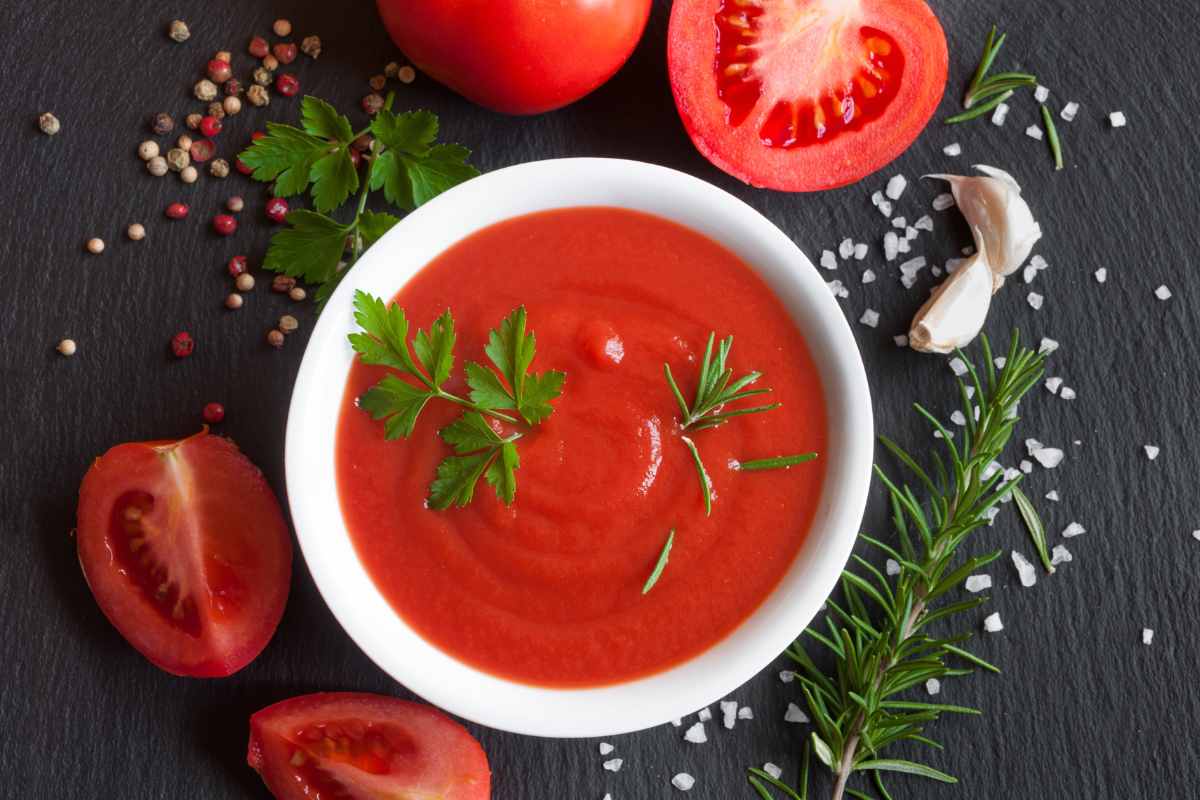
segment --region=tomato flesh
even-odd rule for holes
[[[209,677],[229,675],[245,666],[261,652],[277,627],[288,595],[292,555],[291,541],[277,500],[259,470],[229,440],[203,433],[181,440],[121,444],[113,448],[95,462],[81,484],[77,528],[77,548],[82,571],[102,611],[125,638],[151,662],[172,674]]]
[[[253,714],[247,761],[259,773],[275,797],[284,800],[339,798],[438,798],[442,800],[486,800],[490,795],[490,772],[484,750],[462,726],[430,706],[367,693],[319,693],[285,700]]]
[[[718,167],[754,185],[797,191],[831,188],[858,180],[898,156],[924,127],[941,97],[946,83],[947,61],[945,39],[935,17],[922,0],[677,0],[673,7],[668,50],[673,93],[684,124],[697,147]]]

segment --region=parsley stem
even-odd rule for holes
[[[495,410],[482,407],[464,398],[449,393],[444,391],[439,388],[436,395],[439,398],[459,405],[470,410],[475,411],[486,416],[490,416],[505,422],[512,424],[519,424],[519,420],[514,417]]]

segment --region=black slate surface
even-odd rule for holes
[[[664,73],[667,2],[656,2],[645,37],[628,65],[603,89],[566,110],[532,119],[506,118],[477,109],[424,78],[400,92],[400,105],[438,111],[446,136],[470,145],[484,170],[533,159],[577,155],[634,157],[691,172],[739,195],[787,231],[813,258],[845,236],[875,244],[887,227],[867,197],[897,170],[913,182],[896,211],[914,219],[942,187],[912,180],[922,173],[984,162],[1010,169],[1021,181],[1047,236],[1037,249],[1052,265],[1031,287],[1047,296],[1043,310],[1032,311],[1019,280],[997,296],[987,330],[1002,337],[1013,327],[1063,343],[1049,368],[1079,392],[1073,403],[1035,391],[1020,432],[1068,450],[1062,467],[1030,476],[1033,497],[1056,487],[1063,500],[1040,503],[1054,542],[1067,522],[1078,519],[1090,532],[1068,543],[1076,560],[1023,589],[1007,559],[994,565],[994,600],[1007,629],[977,644],[1005,673],[947,682],[941,698],[984,708],[984,718],[943,720],[932,733],[950,749],[921,756],[963,779],[957,788],[895,778],[897,797],[1188,797],[1197,793],[1200,641],[1194,626],[1200,602],[1196,440],[1197,212],[1196,52],[1185,37],[1196,2],[937,2],[951,51],[951,83],[938,116],[952,112],[991,21],[1011,32],[1001,63],[1025,66],[1041,75],[1056,108],[1069,99],[1083,104],[1075,123],[1061,123],[1068,169],[1055,175],[1044,146],[1021,133],[1037,116],[1031,98],[1016,103],[1006,126],[931,127],[894,166],[855,187],[805,197],[748,189],[714,169],[692,149],[676,117]],[[275,639],[256,662],[231,680],[201,681],[170,677],[144,662],[103,619],[80,576],[71,535],[77,486],[91,459],[119,441],[180,436],[196,430],[202,404],[219,399],[229,411],[221,431],[233,437],[282,492],[285,408],[313,315],[260,288],[237,314],[223,311],[224,261],[239,251],[261,259],[270,231],[261,221],[264,193],[240,177],[188,186],[147,176],[134,152],[150,112],[191,110],[188,91],[210,53],[228,47],[246,72],[245,41],[281,14],[326,40],[320,63],[295,65],[306,90],[350,108],[393,52],[368,3],[176,1],[165,4],[11,0],[0,5],[0,230],[4,283],[0,330],[0,536],[0,675],[0,796],[59,798],[230,798],[267,796],[243,760],[248,714],[274,700],[317,689],[356,689],[405,695],[337,627],[298,560],[289,605]],[[671,726],[612,739],[625,766],[617,773],[603,772],[595,741],[546,741],[470,726],[490,754],[496,798],[645,798],[670,796],[669,776],[684,769],[698,777],[692,798],[750,797],[742,770],[771,759],[794,777],[805,727],[781,721],[795,690],[777,680],[781,659],[733,695],[757,714],[730,733],[710,724],[708,744],[689,746]],[[895,349],[890,337],[903,330],[930,283],[905,291],[874,249],[869,261],[882,280],[861,287],[858,264],[838,271],[852,293],[842,304],[851,321],[871,306],[883,315],[878,330],[854,324],[872,383],[877,428],[918,449],[934,442],[907,408],[917,398],[948,414],[951,382],[943,361]],[[969,240],[952,211],[914,249],[940,264]],[[206,223],[226,195],[247,195],[243,229],[231,240],[215,238]],[[228,149],[267,119],[294,119],[298,104],[275,101],[267,112],[242,113],[222,137]],[[1030,551],[1015,515],[1008,509],[978,544]],[[266,347],[262,335],[284,311],[298,314],[302,326],[280,353]],[[198,339],[197,355],[182,363],[168,356],[167,339],[184,327]],[[192,220],[170,224],[161,209],[176,198],[193,203]],[[163,33],[175,16],[192,23],[193,39],[176,46]],[[53,139],[36,132],[37,113],[58,113],[64,130]],[[878,491],[863,527],[887,531]],[[147,224],[147,241],[130,244],[122,231],[133,220]],[[76,338],[80,352],[68,361],[53,351],[62,336]],[[100,258],[82,251],[91,235],[109,242]],[[1111,131],[1105,114],[1124,110],[1130,127]],[[965,155],[948,160],[940,148],[961,141]],[[1175,296],[1160,303],[1152,291],[1165,282]],[[1143,626],[1157,631],[1152,647],[1139,643]],[[1141,452],[1147,442],[1163,449],[1152,463]],[[1109,270],[1104,286],[1091,277],[1101,265]]]

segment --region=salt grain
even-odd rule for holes
[[[623,759],[617,758],[603,762],[602,766],[606,770],[613,772],[618,772],[623,764]]]
[[[917,238],[919,234],[918,230],[912,226],[907,226],[905,230],[905,238],[911,241]]]
[[[1046,389],[1052,393],[1057,393],[1063,382],[1062,377],[1051,377],[1046,379],[1044,385]]]
[[[1060,116],[1064,121],[1071,122],[1075,119],[1079,109],[1079,103],[1072,101],[1066,104],[1060,112]]]
[[[910,252],[911,246],[910,240],[906,238],[899,238],[897,242],[897,249],[898,253],[903,254]]]
[[[869,308],[867,308],[860,319],[860,323],[869,327],[873,328],[877,327],[880,317],[879,312]]]
[[[1004,627],[998,612],[994,612],[986,617],[983,622],[983,627],[986,632],[991,633],[996,633],[1002,631]]]
[[[1025,134],[1031,138],[1040,141],[1043,139],[1043,131],[1038,125],[1030,125],[1025,130]]]
[[[930,231],[930,232],[934,230],[933,220],[931,216],[927,214],[923,215],[914,222],[914,227],[919,230]]]
[[[1052,490],[1045,494],[1045,499],[1054,502],[1058,502],[1060,498],[1059,494],[1056,490]]]
[[[992,461],[985,467],[980,476],[981,480],[985,481],[989,479],[1004,468],[997,461]]]
[[[941,684],[939,680],[935,678],[931,678],[926,681],[925,686],[926,690],[929,695],[936,695],[940,693],[941,688]]]
[[[984,517],[988,522],[990,528],[993,524],[1000,511],[999,506],[993,506],[985,512]]]
[[[962,151],[961,145],[956,142],[948,145],[943,148],[943,152],[946,156],[955,157],[961,155]]]
[[[905,190],[907,186],[907,180],[903,175],[899,174],[889,179],[885,189],[885,193],[888,198],[892,200],[898,200]]]
[[[779,678],[782,683],[792,683],[796,676],[795,671],[785,670],[779,671]]]
[[[892,203],[886,200],[882,200],[877,207],[883,217],[890,217],[892,213]]]
[[[883,238],[883,247],[886,261],[892,261],[897,257],[899,242],[897,234],[893,231],[889,230],[885,234]]]
[[[862,261],[867,255],[869,251],[869,245],[865,243],[855,243],[853,251],[853,259]]]
[[[1019,579],[1023,587],[1031,587],[1035,585],[1037,580],[1037,574],[1036,569],[1032,563],[1022,554],[1014,550],[1011,554],[1012,561],[1018,573]]]
[[[1019,464],[1019,470],[1024,474],[1031,474],[1033,470],[1033,463],[1026,459],[1022,459]]]
[[[894,559],[888,558],[885,563],[885,568],[886,574],[890,576],[899,574],[901,570],[898,562]]]
[[[1125,114],[1120,111],[1110,112],[1108,118],[1112,128],[1118,128],[1126,126],[1127,122]]]
[[[722,723],[725,728],[731,730],[735,727],[738,710],[738,703],[735,701],[722,701],[719,703],[722,714]]]
[[[884,199],[882,190],[877,190],[871,194],[871,199],[873,206],[879,206]]]
[[[1030,258],[1029,265],[1040,271],[1048,268],[1049,264],[1044,257],[1039,254],[1035,254]]]
[[[975,593],[991,588],[993,584],[991,576],[986,574],[969,575],[965,580],[964,587],[968,592]]]
[[[844,299],[849,297],[849,293],[841,280],[835,280],[827,282],[827,285],[833,295],[838,298]]]
[[[950,368],[956,376],[962,376],[969,372],[966,364],[960,357],[955,357],[949,361],[949,366]]]
[[[1094,273],[1094,277],[1097,282],[1102,284],[1106,282],[1107,276],[1107,269],[1102,267],[1097,269]]]
[[[862,284],[868,284],[874,282],[876,279],[876,275],[874,271],[870,269],[866,269],[862,274],[861,279]]]
[[[682,724],[682,719],[677,718],[672,720],[671,719],[671,724],[675,727],[680,727]]]
[[[893,340],[896,346],[902,348],[908,346],[908,336],[904,334],[893,336]]]
[[[684,740],[691,743],[698,744],[707,742],[707,737],[703,722],[697,722],[688,728],[684,735]]]
[[[940,211],[947,210],[957,204],[952,193],[942,193],[934,197],[932,204],[932,208],[936,211]]]
[[[900,266],[901,280],[905,288],[911,288],[914,284],[920,271],[926,267],[926,259],[922,255],[904,262]]]
[[[967,421],[965,415],[960,410],[956,410],[951,413],[950,419],[953,423],[960,426],[965,426]]]
[[[778,780],[782,774],[782,769],[778,766],[770,762],[766,762],[762,767],[763,771],[773,778]]]
[[[1064,453],[1060,448],[1044,447],[1033,451],[1030,455],[1044,467],[1048,469],[1052,469],[1058,466],[1062,461],[1064,457]]]
[[[1006,357],[1000,356],[993,359],[994,364],[997,369],[1002,370],[1004,367],[1007,361]]]
[[[1039,85],[1035,88],[1034,95],[1035,100],[1039,103],[1043,103],[1049,98],[1050,91],[1046,86]]]
[[[1141,635],[1142,644],[1148,646],[1152,644],[1154,635],[1153,629],[1143,628]]]
[[[1037,269],[1031,266],[1026,266],[1023,270],[1023,279],[1026,284],[1031,283],[1038,271]]]
[[[1025,447],[1028,454],[1031,455],[1036,451],[1041,449],[1045,446],[1040,441],[1033,438],[1027,438],[1024,442]]]
[[[1078,522],[1072,521],[1068,525],[1061,533],[1062,537],[1067,538],[1072,538],[1086,533],[1086,529],[1080,524]]]
[[[702,722],[708,721],[712,719],[712,714],[711,710],[707,706],[697,712],[697,719]]]
[[[784,718],[785,722],[794,723],[806,723],[810,721],[808,717],[794,702],[789,702]]]
[[[1059,348],[1059,343],[1051,338],[1043,337],[1040,342],[1038,353],[1041,354],[1048,354],[1053,352]]]
[[[1059,393],[1061,399],[1070,401],[1076,399],[1077,395],[1074,389],[1064,385]]]
[[[1160,453],[1160,449],[1158,446],[1148,444],[1143,447],[1148,459],[1152,461],[1156,459]]]
[[[843,260],[848,259],[853,255],[854,243],[851,238],[846,238],[839,244],[839,255]]]
[[[672,785],[676,788],[682,791],[688,791],[694,786],[695,780],[690,774],[684,773],[677,773],[671,780]]]
[[[1003,126],[1009,110],[1009,106],[1005,103],[1001,103],[996,106],[991,117],[992,124],[998,126]]]
[[[1042,308],[1044,301],[1044,296],[1036,292],[1030,292],[1027,296],[1027,301],[1031,308],[1035,310],[1039,310]]]
[[[751,720],[755,718],[751,707],[740,707],[737,712],[737,718],[743,720]]]
[[[931,274],[935,277],[941,277],[942,273],[942,269],[937,266],[931,266]]]
[[[907,225],[907,221],[906,217],[898,216],[891,220],[892,227],[899,229],[904,229]]]
[[[838,265],[837,258],[833,251],[827,249],[822,251],[819,263],[822,268],[833,270],[837,269]]]
[[[1200,530],[1194,530],[1192,533],[1192,537],[1198,541],[1200,541]]]
[[[613,752],[615,748],[612,744],[605,742],[601,742],[599,745],[599,752],[601,756],[608,755]]]
[[[1073,556],[1064,545],[1059,544],[1053,547],[1051,554],[1051,565],[1056,566],[1060,564],[1073,561]]]
[[[1154,293],[1157,298],[1162,301],[1168,300],[1172,297],[1172,293],[1166,285],[1161,285],[1157,288],[1156,288]]]

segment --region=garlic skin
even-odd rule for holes
[[[986,239],[977,227],[974,231],[978,251],[950,275],[931,295],[914,317],[908,336],[909,347],[920,352],[945,354],[967,345],[976,337],[982,328],[989,309],[996,278],[989,263]]]
[[[977,250],[985,242],[992,270],[1000,280],[996,281],[993,289],[998,290],[1003,283],[1003,277],[1013,273],[1025,262],[1042,233],[1028,205],[1022,197],[1020,187],[1012,176],[1002,170],[985,165],[974,165],[976,170],[983,173],[982,177],[939,174],[924,176],[948,181],[957,204],[975,234]]]

